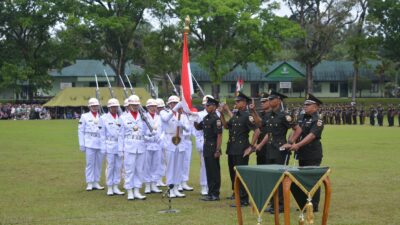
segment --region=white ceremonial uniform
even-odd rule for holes
[[[178,125],[180,127],[180,135],[181,139],[183,135],[183,130],[189,131],[190,127],[189,121],[186,116],[182,115],[180,121],[178,121],[178,113],[174,114],[172,110],[165,110],[160,112],[161,117],[164,131],[164,147],[166,150],[167,168],[166,175],[167,181],[167,185],[173,184],[176,185],[180,184],[182,181],[182,168],[184,156],[185,148],[184,140],[177,145],[172,144],[172,137],[176,136],[176,129]]]
[[[86,183],[96,182],[100,181],[102,166],[103,159],[104,155],[101,153],[100,146],[99,121],[99,113],[96,113],[95,117],[92,112],[83,113],[79,121],[78,132],[79,143],[81,151],[85,152],[86,156],[86,167],[85,171],[86,177]]]
[[[189,120],[187,115],[181,115],[187,118],[189,122],[189,129],[187,130],[183,130],[182,142],[183,142],[185,150],[184,151],[184,156],[182,170],[182,182],[186,182],[189,180],[190,168],[192,152],[192,137],[193,129],[195,129],[194,126]]]
[[[123,158],[118,155],[118,137],[120,128],[119,117],[118,115],[114,118],[110,112],[105,114],[100,117],[100,129],[101,145],[101,149],[102,153],[106,155],[107,162],[106,177],[106,182],[107,186],[118,185],[121,180],[121,174],[122,164]]]
[[[200,185],[203,186],[207,186],[207,178],[206,173],[204,160],[203,153],[204,138],[204,134],[203,130],[192,129],[195,137],[196,143],[196,149],[199,154],[200,158],[200,164],[201,162],[200,169]],[[204,109],[198,113],[198,121],[196,122],[200,123],[207,114],[208,114],[206,110]]]
[[[143,180],[143,169],[145,157],[144,152],[145,152],[144,137],[147,131],[147,128],[140,115],[138,112],[136,118],[129,112],[121,115],[119,122],[121,126],[119,133],[118,140],[118,152],[120,156],[123,155],[124,157],[125,181],[124,188],[128,190],[135,188],[141,188]]]
[[[160,138],[162,133],[161,124],[161,120],[160,116],[155,113],[153,118],[150,113],[147,113],[147,117],[153,129],[153,133],[152,134],[148,128],[146,137],[145,135],[146,157],[144,169],[145,170],[144,175],[144,182],[148,183],[153,182],[157,183],[162,176],[160,172],[161,157],[162,151],[161,146],[161,142]]]
[[[160,181],[166,174],[166,159],[165,136],[165,132],[163,123],[161,119],[161,112],[166,110],[162,110],[159,115],[160,121],[161,124],[159,128],[160,130],[160,146],[161,150],[160,157],[160,163],[158,169],[158,173],[160,176]]]

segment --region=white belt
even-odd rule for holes
[[[90,132],[86,132],[85,135],[93,137],[99,137],[100,135],[98,133]]]
[[[117,142],[118,140],[118,138],[112,137],[107,137],[106,140],[108,141],[112,141]]]
[[[125,138],[126,139],[141,140],[143,140],[143,136],[139,135],[126,135]]]

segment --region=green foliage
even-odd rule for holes
[[[32,99],[38,89],[48,90],[51,86],[51,80],[47,72],[50,68],[61,60],[54,51],[60,44],[52,40],[50,29],[58,23],[63,21],[62,7],[59,6],[55,0],[50,1],[38,0],[13,1],[8,0],[2,2],[0,6],[0,65],[1,69],[0,80],[2,86],[20,91],[20,85],[24,84],[27,87],[29,99]]]
[[[194,1],[184,0],[177,0],[174,12],[178,18],[184,19],[187,14],[192,19],[190,28],[192,37],[190,45],[195,49],[195,54],[193,58],[207,71],[214,85],[221,82],[222,77],[233,70],[238,66],[246,67],[248,62],[255,62],[261,66],[265,66],[267,62],[272,60],[274,53],[280,50],[280,42],[286,38],[296,36],[300,31],[298,27],[291,23],[286,19],[275,16],[271,11],[277,8],[277,4],[266,1],[232,0],[217,0],[213,1],[205,0]]]
[[[400,6],[400,2],[397,0],[387,0],[383,1],[377,0],[370,1],[369,19],[373,22],[378,26],[378,30],[377,34],[379,35],[380,39],[383,43],[384,51],[382,52],[384,56],[386,56],[396,61],[400,61]]]
[[[134,59],[135,63],[141,65],[142,60],[141,56],[144,36],[150,31],[151,26],[144,18],[144,14],[146,10],[152,10],[156,8],[161,8],[160,5],[163,1],[154,0],[142,1],[123,1],[119,0],[107,1],[88,1],[80,0],[75,2],[74,6],[70,13],[69,18],[66,24],[67,28],[66,32],[71,33],[66,35],[66,38],[73,39],[77,39],[79,45],[83,47],[83,54],[91,58],[102,60],[112,68],[116,74],[123,75],[125,72],[125,67],[127,62]],[[69,41],[74,42],[74,40]]]

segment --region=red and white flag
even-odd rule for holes
[[[185,31],[183,35],[183,39],[184,37],[183,44],[182,64],[181,77],[181,93],[183,105],[185,111],[197,111],[196,109],[192,107],[192,94],[194,94],[194,90],[192,80],[192,76],[190,66],[189,55],[187,39],[187,34]]]
[[[239,78],[236,84],[236,89],[235,94],[238,95],[238,92],[242,90],[244,84],[244,80],[243,80]]]

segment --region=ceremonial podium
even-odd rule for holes
[[[322,225],[326,225],[329,211],[331,192],[331,187],[329,177],[330,169],[327,167],[292,167],[281,165],[259,165],[255,166],[235,166],[236,174],[234,186],[235,196],[235,200],[237,211],[238,224],[243,225],[242,212],[241,213],[239,189],[241,182],[249,196],[249,199],[253,208],[256,212],[258,216],[258,224],[261,224],[261,216],[267,207],[269,201],[274,197],[274,208],[279,209],[279,205],[278,188],[281,183],[283,186],[284,208],[284,225],[290,225],[290,194],[292,193],[296,204],[302,215],[305,210],[306,206],[311,200],[316,191],[324,184],[325,188],[325,202],[323,210]],[[279,225],[279,210],[274,210],[275,225]]]

